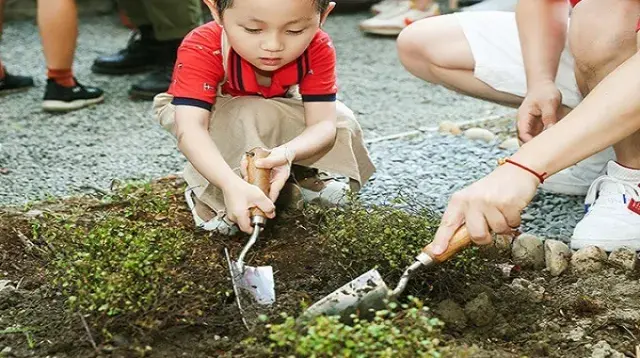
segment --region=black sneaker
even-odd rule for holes
[[[22,91],[34,86],[34,80],[30,77],[13,75],[5,71],[5,77],[0,80],[0,95],[4,95],[17,92]]]
[[[104,94],[101,89],[93,87],[85,87],[76,80],[76,86],[72,87],[65,87],[48,78],[43,104],[43,110],[49,112],[63,112],[72,111],[103,102],[104,98]]]
[[[126,47],[114,54],[98,57],[94,62],[91,69],[95,73],[113,75],[134,74],[148,71],[153,69],[157,63],[158,41],[149,37],[152,35],[146,35],[139,31],[134,31],[131,36]]]
[[[170,86],[172,78],[173,66],[168,64],[156,70],[151,73],[139,83],[133,85],[128,93],[132,99],[148,100],[149,101],[153,100],[156,95],[167,91]]]

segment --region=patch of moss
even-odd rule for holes
[[[124,204],[123,209],[120,213],[125,217],[133,219],[140,219],[145,215],[151,216],[157,219],[165,219],[168,212],[171,206],[172,198],[177,193],[173,190],[167,190],[164,188],[161,190],[150,183],[144,182],[129,182],[119,187],[116,187],[113,193],[104,198],[105,203]]]
[[[336,249],[340,259],[354,264],[356,269],[367,270],[375,266],[388,272],[402,270],[413,261],[415,257],[425,245],[432,241],[438,226],[439,221],[434,213],[426,208],[420,209],[415,213],[388,206],[375,206],[367,207],[358,200],[351,200],[346,207],[328,209],[322,212],[315,210],[321,215],[322,219],[319,229],[321,234],[326,240],[326,244]]]
[[[151,310],[162,294],[171,294],[164,289],[172,285],[172,275],[167,274],[184,258],[186,244],[193,239],[189,234],[176,229],[156,227],[114,216],[108,216],[90,228],[80,227],[74,224],[63,225],[62,232],[56,232],[57,227],[46,233],[56,249],[57,254],[52,263],[52,274],[55,284],[60,285],[72,306],[86,312],[104,312],[108,315],[143,312]],[[59,238],[65,236],[64,241],[51,239],[51,235]],[[183,289],[190,287],[187,281]]]
[[[370,321],[356,319],[352,325],[343,324],[337,316],[321,316],[316,318],[301,329],[294,318],[283,315],[284,323],[267,326],[269,332],[268,337],[271,342],[269,351],[275,356],[333,357],[441,357],[446,348],[441,345],[440,335],[441,321],[431,316],[427,308],[423,306],[421,301],[413,299],[410,305],[399,306],[393,303],[389,304],[389,309],[378,311],[374,319]]]

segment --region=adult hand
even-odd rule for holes
[[[285,146],[282,146],[272,149],[267,157],[262,159],[256,159],[254,163],[257,168],[264,169],[271,169],[270,187],[269,194],[269,198],[274,202],[276,201],[284,185],[290,176],[292,163],[295,157],[295,153],[290,149]],[[241,170],[243,177],[246,177],[248,162],[244,156],[241,163]]]
[[[234,182],[223,189],[224,199],[228,217],[232,222],[237,223],[239,228],[244,232],[250,234],[254,231],[250,220],[250,210],[256,207],[263,211],[269,219],[275,218],[275,205],[258,187],[238,178]]]
[[[479,245],[484,245],[492,242],[491,232],[500,234],[513,232],[521,223],[520,214],[532,199],[540,182],[534,175],[516,166],[509,164],[504,164],[485,177],[453,195],[443,216],[434,240],[429,246],[432,252],[437,255],[443,253],[447,248],[450,240],[458,229],[465,224],[473,242]]]
[[[545,82],[534,86],[529,90],[523,102],[518,110],[517,123],[518,136],[521,141],[526,143],[559,120],[558,112],[562,102],[562,95],[554,82]]]

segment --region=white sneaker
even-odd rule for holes
[[[185,199],[194,219],[195,225],[199,228],[203,230],[211,232],[215,232],[223,235],[232,236],[239,232],[239,228],[235,224],[227,222],[224,218],[217,215],[209,221],[205,221],[197,215],[196,206],[193,197],[195,194],[192,189],[187,189],[185,192]]]
[[[485,0],[481,2],[464,8],[463,7],[462,11],[500,11],[515,12],[518,0]]]
[[[578,249],[590,246],[598,246],[607,251],[612,251],[619,247],[626,246],[640,251],[640,171],[623,167],[612,160],[607,167],[607,174],[595,180],[590,188],[585,201],[586,215],[577,225],[571,240],[571,249]]]
[[[384,0],[380,2],[375,4],[371,8],[371,12],[376,15],[382,13],[387,13],[395,10],[399,8],[403,8],[406,10],[410,9],[411,5],[411,0]]]
[[[349,183],[338,180],[337,178],[326,173],[320,172],[318,175],[303,179],[298,181],[297,185],[300,189],[303,201],[306,203],[315,203],[326,206],[342,206],[346,204],[348,199],[348,194],[351,189]]]
[[[582,196],[586,195],[593,181],[605,174],[608,162],[616,159],[615,152],[611,146],[603,151],[596,154],[572,166],[561,171],[546,179],[540,188],[544,191],[558,194]]]
[[[435,16],[440,14],[440,9],[437,3],[432,4],[427,10],[420,10],[415,8],[412,2],[408,8],[399,7],[395,10],[381,13],[374,17],[363,21],[359,25],[360,29],[366,33],[389,36],[398,36],[402,30],[414,22],[430,17]]]

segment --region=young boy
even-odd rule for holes
[[[299,183],[303,199],[335,204],[341,204],[351,185],[329,178],[320,178],[320,172],[336,173],[349,178],[353,189],[358,190],[372,175],[374,168],[363,140],[361,128],[348,108],[336,100],[336,55],[330,37],[320,28],[335,4],[327,0],[205,0],[212,13],[214,21],[199,27],[186,36],[178,52],[171,86],[167,93],[157,95],[153,104],[156,120],[177,137],[177,145],[188,160],[184,173],[189,188],[185,194],[197,225],[206,230],[234,235],[238,226],[243,232],[251,233],[249,209],[259,207],[272,219],[275,215],[275,202],[290,176],[292,163],[312,170],[314,175]],[[256,147],[270,149],[269,157],[255,162],[257,167],[272,169],[271,187],[268,197],[241,178],[240,167],[244,152]]]

